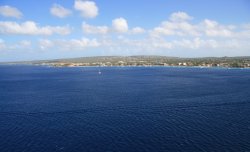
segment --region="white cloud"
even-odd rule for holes
[[[200,35],[200,31],[199,31],[197,26],[195,25],[193,25],[187,22],[179,22],[163,21],[160,26],[156,27],[151,31],[151,35],[154,36],[165,35],[169,36],[169,35],[186,36],[198,36]]]
[[[85,1],[79,0],[75,0],[74,7],[76,10],[80,11],[82,16],[86,18],[95,18],[98,14],[98,8],[95,3],[96,2],[90,1]]]
[[[23,40],[19,42],[19,44],[22,48],[23,47],[27,48],[31,46],[31,41],[25,40]]]
[[[179,56],[179,55],[190,56],[196,56],[196,53],[202,56],[203,55],[228,55],[224,52],[230,52],[230,50],[234,50],[235,52],[231,51],[231,55],[239,54],[243,52],[247,52],[250,46],[250,45],[247,41],[233,40],[228,39],[224,40],[209,39],[197,37],[190,39],[182,38],[184,39],[178,39],[168,40],[160,38],[152,39],[153,38],[135,39],[130,39],[123,37],[122,39],[99,41],[101,42],[100,47],[103,48],[107,48],[104,50],[110,50],[123,51],[123,53],[129,51],[130,53],[149,54],[161,54],[166,55],[167,52]]]
[[[250,39],[250,30],[244,30],[239,32],[233,35],[236,35],[233,37],[240,39]]]
[[[172,13],[170,16],[170,20],[174,22],[178,22],[183,21],[191,20],[194,18],[190,16],[186,13],[184,12],[174,12],[176,13]]]
[[[50,9],[50,13],[53,15],[57,17],[62,18],[69,16],[71,13],[71,11],[70,10],[65,8],[58,4],[54,4]]]
[[[0,39],[0,50],[4,50],[6,47],[4,40]]]
[[[81,38],[83,39],[78,40],[80,39],[71,39],[67,45],[71,46],[70,47],[70,48],[83,49],[81,48],[92,47],[98,47],[100,45],[98,41],[95,39]]]
[[[199,38],[200,37],[198,37],[191,39],[187,39],[175,40],[172,42],[173,46],[178,49],[203,49],[201,48],[206,49],[214,49],[219,47],[218,44],[218,42],[216,40],[210,39],[207,40]]]
[[[175,12],[177,13],[172,13],[167,21],[163,21],[160,25],[161,26],[156,27],[152,30],[150,32],[151,36],[156,37],[158,37],[162,35],[169,36],[182,36],[180,37],[187,36],[199,36],[201,35],[201,31],[199,29],[198,25],[190,24],[192,23],[188,22],[194,18],[190,16],[186,13],[184,12]]]
[[[91,38],[73,39],[68,38],[62,39],[40,39],[37,44],[37,47],[41,50],[54,50],[58,51],[63,50],[70,51],[79,50],[77,51],[86,50],[105,50],[112,52],[114,54],[122,55],[137,54],[153,54],[185,56],[224,55],[249,55],[250,41],[250,24],[238,25],[233,25],[221,24],[220,22],[207,19],[202,20],[197,22],[193,22],[192,18],[185,12],[172,13],[168,20],[162,22],[157,26],[150,30],[146,30],[141,27],[135,27],[129,28],[127,20],[121,17],[113,19],[110,26],[102,25],[90,25],[83,21],[81,27],[84,34],[97,34],[95,35],[91,35]],[[70,27],[66,26],[40,26],[36,23],[32,21],[29,21],[21,23],[4,21],[0,21],[0,34],[15,34],[36,35],[69,34],[71,31]],[[29,50],[25,48],[28,48],[33,46],[30,41],[22,41],[11,44],[0,39],[0,50]],[[144,34],[139,36],[135,36],[132,34]],[[98,36],[99,33],[102,36]]]
[[[2,50],[6,51],[10,51],[11,49],[11,51],[16,50],[26,50],[24,51],[30,50],[32,46],[31,41],[25,40],[23,40],[15,42],[9,43],[5,43],[5,41],[1,39],[0,40],[0,51]]]
[[[104,26],[98,26],[90,25],[84,22],[82,24],[82,29],[84,33],[89,34],[107,34],[115,32],[116,33],[123,33],[128,32],[130,34],[141,34],[146,32],[143,28],[139,27],[132,28],[130,31],[128,28],[127,22],[126,20],[122,18],[117,18],[119,19],[114,19],[112,23],[112,27]]]
[[[84,33],[91,34],[107,34],[109,30],[110,29],[106,26],[93,26],[88,24],[84,22],[82,24],[82,29]]]
[[[207,36],[214,37],[231,37],[233,36],[233,32],[231,31],[232,27],[230,26],[225,26],[221,25],[215,21],[210,20],[206,19],[200,24],[200,28],[205,28],[204,31]]]
[[[4,6],[0,6],[0,15],[5,16],[3,17],[8,17],[21,18],[22,16],[22,14],[17,8],[6,5]]]
[[[124,33],[128,31],[128,26],[127,21],[123,18],[119,18],[112,20],[112,26],[114,31],[120,33]]]
[[[189,21],[191,20],[191,19],[188,14],[187,14],[183,12],[178,12],[172,14],[169,20],[165,21],[164,21],[158,26],[154,28],[149,32],[152,37],[170,36],[185,37],[198,37],[196,36],[203,37],[224,38],[249,38],[250,36],[250,31],[248,28],[248,24],[246,24],[242,27],[233,25],[225,25],[221,24],[216,21],[205,19],[199,23],[195,24]]]
[[[145,33],[145,30],[143,28],[139,27],[134,27],[136,28],[132,28],[131,33],[134,34],[140,34]]]
[[[248,24],[243,24],[241,27],[247,30],[250,30],[250,23]]]
[[[78,39],[62,40],[63,39],[55,40],[43,39],[39,40],[39,46],[41,50],[45,50],[52,49],[52,48],[56,50],[65,50],[70,51],[79,50],[83,50],[87,48],[92,48],[100,46],[100,44],[96,39],[82,38],[83,39]]]
[[[41,50],[45,50],[54,46],[53,42],[47,39],[43,39],[39,40],[39,46]]]
[[[15,50],[19,49],[20,50],[25,50],[23,49],[28,50],[30,50],[32,46],[32,45],[31,41],[26,40],[22,40],[18,42],[16,42],[13,44],[9,44],[5,47],[9,50]]]
[[[50,35],[55,34],[66,35],[71,33],[71,31],[69,27],[67,26],[49,26],[39,27],[35,22],[31,21],[27,21],[20,24],[19,24],[15,22],[4,21],[0,21],[0,33],[3,34],[13,34],[30,35]]]

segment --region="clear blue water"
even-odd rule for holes
[[[250,69],[188,68],[160,67],[136,67],[132,68],[124,67],[101,68],[102,75],[98,75],[98,67],[78,68],[54,68],[34,66],[0,66],[0,152],[82,152],[86,151],[101,152],[156,151],[238,151],[250,151]]]

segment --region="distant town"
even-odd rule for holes
[[[43,65],[57,67],[68,67],[89,66],[188,66],[211,67],[222,67],[245,68],[250,68],[250,57],[217,57],[195,58],[180,58],[176,57],[156,56],[101,56],[99,57],[86,57],[66,59],[48,60],[37,61],[15,62],[11,64],[13,64],[24,63],[22,64]]]

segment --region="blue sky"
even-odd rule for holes
[[[95,0],[90,1],[82,0],[62,0],[38,1],[26,0],[22,1],[18,0],[0,0],[0,61],[13,61],[26,60],[47,59],[88,56],[125,55],[158,55],[188,57],[219,56],[250,56],[250,2],[247,0],[211,0],[207,1],[195,0],[156,0],[152,1],[138,0],[134,1],[130,0],[119,1],[115,0]]]

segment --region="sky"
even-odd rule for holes
[[[44,0],[40,1],[28,0],[0,0],[0,62],[47,59],[68,58],[90,56],[106,56],[119,55],[123,56],[136,55],[157,55],[183,57],[201,57],[242,56],[250,56],[250,0],[122,0]]]

